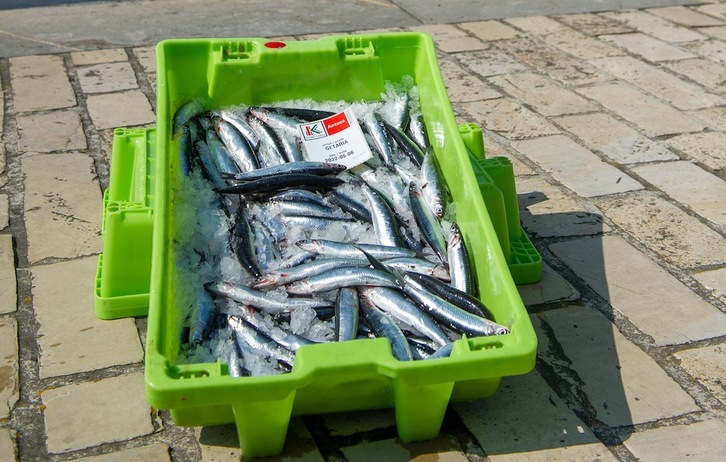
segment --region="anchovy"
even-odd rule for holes
[[[321,218],[339,221],[349,221],[348,217],[343,217],[338,210],[326,205],[321,205],[303,202],[280,201],[278,202],[269,202],[267,203],[279,210],[280,213],[286,217],[295,216],[315,218]]]
[[[254,152],[258,152],[261,142],[259,137],[255,131],[244,118],[230,111],[222,110],[218,114],[222,119],[231,124],[240,132]]]
[[[215,306],[211,296],[204,288],[200,288],[197,292],[194,314],[194,320],[190,330],[190,337],[189,341],[191,345],[200,345],[208,336],[214,315],[215,310]]]
[[[371,209],[371,214],[373,221],[374,232],[380,245],[396,247],[404,247],[404,245],[399,230],[395,215],[384,199],[382,199],[370,186],[363,184],[363,191],[367,198]]]
[[[287,269],[279,269],[266,274],[250,286],[256,289],[265,289],[287,284],[323,273],[336,268],[356,266],[365,267],[369,265],[368,261],[363,259],[339,258],[328,258],[315,260]]]
[[[390,342],[392,350],[393,356],[400,361],[406,361],[413,360],[413,356],[405,336],[399,327],[386,315],[364,299],[360,308],[363,315],[364,320],[377,336],[387,338]]]
[[[295,357],[294,353],[283,347],[274,340],[240,317],[234,316],[228,316],[228,322],[229,326],[233,331],[236,343],[247,363],[248,357],[259,355],[263,357],[283,362],[285,369],[290,369],[294,361]]]
[[[432,277],[424,274],[408,273],[409,276],[417,281],[428,289],[433,293],[464,310],[476,315],[490,320],[494,319],[490,310],[478,299],[466,293]]]
[[[431,151],[431,147],[423,118],[421,112],[417,112],[417,114],[411,115],[407,129],[408,133],[411,135],[411,139],[416,142],[425,155]]]
[[[183,176],[187,176],[191,173],[192,165],[193,149],[192,145],[190,129],[188,124],[184,124],[179,130],[180,134],[178,143],[179,161],[179,168]]]
[[[409,275],[405,275],[404,280],[403,291],[435,319],[454,331],[472,336],[479,336],[500,335],[509,333],[509,329],[506,327],[467,312],[432,293]]]
[[[451,285],[456,288],[472,296],[476,296],[476,288],[473,276],[468,252],[460,230],[455,221],[451,226],[450,236],[447,245],[449,268],[451,275]]]
[[[387,167],[391,168],[395,165],[393,149],[386,131],[383,126],[383,122],[381,119],[380,115],[373,111],[371,111],[364,116],[362,120],[365,128],[372,138],[374,147],[376,152],[382,161]]]
[[[416,252],[407,248],[384,246],[368,244],[353,244],[327,240],[323,239],[313,239],[309,240],[303,240],[296,242],[296,245],[302,249],[315,254],[345,258],[355,258],[359,259],[364,258],[363,250],[377,258],[383,259],[401,257],[414,257]]]
[[[440,223],[432,213],[425,201],[422,191],[414,182],[409,184],[409,201],[416,223],[424,238],[429,245],[434,251],[444,265],[448,265],[447,246]]]
[[[235,341],[235,347],[231,348],[228,359],[228,365],[229,375],[235,378],[242,377],[244,374],[242,364],[242,358],[240,358],[238,349]],[[235,335],[232,333],[233,337]]]
[[[298,126],[301,122],[293,117],[288,116],[276,111],[272,111],[263,107],[253,106],[249,108],[249,112],[255,117],[272,128],[278,131],[278,133],[282,132],[293,137],[301,137]]]
[[[411,327],[422,334],[432,339],[439,347],[451,341],[446,334],[436,322],[427,314],[421,311],[419,307],[407,297],[397,290],[384,287],[364,288],[360,294],[378,308],[388,314],[393,318],[398,320]]]
[[[206,285],[207,289],[215,293],[231,299],[239,303],[251,306],[269,314],[274,314],[302,307],[313,308],[317,307],[330,306],[330,302],[313,298],[287,298],[281,299],[269,293],[252,289],[242,285],[238,285],[228,282],[219,282],[217,283],[211,283]]]
[[[223,178],[219,169],[205,140],[201,139],[196,139],[193,143],[194,152],[196,153],[196,157],[202,166],[202,170],[204,175],[212,184],[214,188],[222,188],[226,187],[226,183]]]
[[[328,189],[341,184],[344,180],[334,176],[323,176],[304,174],[290,173],[269,176],[246,182],[229,186],[218,190],[222,193],[241,194],[261,194],[268,193],[290,187],[305,187],[319,189]]]
[[[372,216],[366,205],[363,204],[354,198],[338,188],[336,188],[329,191],[326,197],[334,204],[338,206],[342,210],[348,213],[358,220],[368,223],[372,223]]]
[[[235,213],[235,222],[231,242],[232,248],[240,263],[252,277],[259,278],[261,275],[261,270],[255,254],[255,248],[256,244],[253,231],[246,216],[246,206],[242,202]]]
[[[279,344],[290,351],[295,352],[302,346],[311,345],[318,343],[296,334],[282,327],[278,326],[271,328],[262,321],[253,315],[247,315],[244,319]]]
[[[198,99],[192,99],[181,105],[176,111],[173,120],[173,134],[178,134],[181,128],[185,125],[192,119],[204,111],[203,106]]]
[[[393,275],[379,270],[354,266],[356,267],[345,267],[333,269],[322,274],[306,278],[292,283],[286,286],[289,294],[309,294],[329,291],[343,287],[360,286],[381,286],[394,287],[398,286],[398,282]]]
[[[288,189],[280,191],[279,190],[265,199],[269,202],[281,201],[304,202],[325,206],[326,204],[322,197],[312,191],[304,189]]]
[[[416,167],[421,167],[424,157],[424,153],[418,145],[412,140],[399,128],[390,124],[385,124],[385,127],[390,135],[395,141],[400,150],[411,160]]]
[[[206,141],[213,158],[218,166],[221,173],[235,173],[239,172],[239,167],[232,158],[228,150],[219,138],[215,130],[210,128],[206,133]]]
[[[330,117],[336,114],[335,112],[320,110],[300,108],[278,107],[261,107],[264,109],[276,112],[286,116],[300,119],[309,122],[320,120]]]
[[[335,306],[335,337],[337,341],[346,341],[354,339],[357,336],[359,312],[359,301],[356,289],[348,287],[344,287],[339,291]]]
[[[272,129],[257,118],[249,114],[247,120],[248,122],[260,139],[260,148],[258,152],[260,167],[268,167],[285,163],[286,161],[284,153],[284,149],[278,137]]]
[[[451,355],[455,342],[449,342],[441,347],[435,352],[426,358],[424,359],[435,359],[448,357]]]
[[[386,267],[394,268],[406,272],[406,271],[429,275],[443,281],[450,281],[451,277],[447,268],[443,265],[420,258],[412,257],[413,258],[403,257],[397,257],[399,258],[388,259],[384,261]]]
[[[253,149],[241,133],[230,123],[221,118],[216,127],[217,133],[229,152],[241,172],[248,172],[257,170],[259,166],[258,160]]]
[[[252,171],[246,171],[230,175],[225,175],[225,178],[243,181],[249,181],[284,173],[287,174],[297,173],[295,174],[328,175],[334,175],[341,172],[347,168],[344,165],[310,161],[296,161],[264,168],[258,168]]]
[[[424,158],[421,169],[421,188],[434,215],[438,218],[444,217],[444,192],[435,158],[431,152],[427,152]]]

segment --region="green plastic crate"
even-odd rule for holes
[[[428,35],[417,33],[390,33],[370,35],[332,36],[310,41],[273,42],[253,38],[168,40],[157,45],[157,145],[153,239],[145,375],[147,400],[155,408],[168,409],[178,425],[208,425],[235,422],[246,458],[281,453],[291,416],[394,407],[399,437],[405,441],[428,439],[437,436],[449,401],[492,396],[503,376],[528,373],[534,366],[537,340],[527,313],[517,291],[456,122],[439,72],[433,42]],[[449,358],[426,361],[399,362],[393,357],[387,339],[363,340],[307,346],[299,350],[291,373],[265,377],[231,378],[224,363],[181,365],[173,363],[179,348],[181,323],[175,305],[174,283],[175,275],[169,226],[170,184],[178,179],[178,161],[171,135],[171,119],[177,108],[193,97],[204,101],[208,108],[244,103],[250,105],[300,98],[324,100],[379,100],[386,81],[398,82],[406,75],[413,77],[420,90],[421,106],[434,150],[457,206],[457,220],[474,260],[481,296],[499,321],[512,327],[510,335],[460,339]]]

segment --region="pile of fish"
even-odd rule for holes
[[[222,110],[206,110],[200,101],[190,101],[181,106],[174,117],[173,140],[179,151],[179,178],[172,191],[172,226],[178,279],[175,298],[184,314],[179,362],[224,361],[232,376],[261,375],[290,371],[298,348],[315,343],[373,337],[389,338],[394,356],[401,361],[449,356],[454,341],[466,333],[468,337],[507,334],[509,328],[497,323],[477,295],[469,257],[423,124],[414,85],[388,85],[381,102],[352,104],[374,156],[362,165],[348,169],[341,165],[309,161],[300,139],[299,124],[333,116],[343,103],[280,102],[268,107],[239,106]]]

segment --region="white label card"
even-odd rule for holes
[[[304,148],[307,154],[307,160],[340,164],[344,165],[349,169],[365,162],[373,156],[365,137],[355,116],[350,108],[342,112],[321,120],[297,125],[301,131]]]

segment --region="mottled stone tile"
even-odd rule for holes
[[[670,138],[665,142],[670,148],[679,151],[691,159],[704,164],[718,173],[722,172],[726,170],[726,152],[723,148],[726,144],[726,133],[722,132],[702,132],[704,133],[687,134]]]
[[[722,437],[726,429],[726,421],[719,419],[688,424],[667,426],[650,429],[631,434],[624,444],[639,460],[676,461],[689,460],[712,461],[719,460],[726,451],[726,440]]]
[[[433,440],[421,442],[405,443],[397,439],[390,439],[364,443],[353,446],[344,447],[340,450],[348,460],[374,460],[382,462],[392,462],[402,460],[424,460],[431,459],[443,462],[466,462],[470,460],[459,450],[451,439],[441,436]]]
[[[93,161],[88,155],[66,153],[37,155],[23,158],[21,162],[21,171],[25,178],[25,218],[28,235],[28,259],[32,264],[47,258],[70,258],[99,253],[102,247],[101,236],[101,193],[93,166]]]
[[[75,66],[85,66],[103,63],[123,62],[128,60],[128,56],[126,52],[123,48],[117,48],[113,49],[108,49],[71,52],[71,60]]]
[[[9,419],[13,408],[19,397],[20,388],[19,373],[17,322],[14,318],[0,318],[0,419],[5,420]]]
[[[155,121],[155,117],[148,100],[145,95],[138,90],[130,90],[124,92],[90,95],[88,97],[87,104],[89,113],[94,124],[97,129],[138,126],[148,124],[153,124]]]
[[[624,49],[649,61],[657,62],[662,61],[694,58],[693,54],[685,50],[642,33],[631,33],[629,34],[605,35],[599,37],[602,39],[611,42]]]
[[[491,48],[485,51],[477,51],[461,53],[456,55],[457,59],[463,67],[481,77],[487,77],[496,75],[527,71],[527,67],[522,63],[507,53],[496,48]]]
[[[134,373],[90,382],[82,382],[45,390],[40,395],[45,407],[44,414],[48,451],[52,454],[87,448],[110,442],[121,441],[149,434],[154,430],[151,421],[151,411],[145,398],[143,373]]]
[[[493,41],[510,39],[520,34],[515,30],[499,21],[492,20],[468,22],[458,24],[459,27],[467,31],[481,40],[486,41]]]
[[[597,420],[612,427],[645,423],[695,412],[700,410],[692,398],[648,355],[632,343],[604,316],[591,308],[580,306],[571,306],[540,313],[536,316],[553,331],[554,339],[538,334],[540,356],[546,361],[559,361],[558,356],[553,356],[551,342],[558,342],[555,351],[562,351],[569,361],[567,365],[577,373],[580,388]],[[536,321],[535,328],[539,333],[544,328]]]
[[[510,95],[516,97],[525,104],[533,108],[536,112],[545,116],[552,116],[595,111],[597,107],[576,93],[558,85],[548,77],[537,74],[525,73],[495,76],[488,79],[492,83]]]
[[[671,152],[660,142],[653,141],[642,135],[624,123],[604,113],[593,113],[568,116],[555,119],[555,122],[580,139],[589,147],[603,153],[611,160],[620,164],[628,164],[679,159],[677,155]]]
[[[669,6],[663,7],[650,8],[646,10],[649,13],[661,17],[677,24],[689,27],[714,26],[720,25],[724,23],[723,21],[684,6]]]
[[[124,462],[133,460],[140,461],[166,462],[171,461],[169,453],[169,448],[166,444],[158,443],[148,446],[143,446],[125,450],[77,459],[78,462]]]
[[[694,59],[682,60],[670,62],[662,63],[662,65],[673,71],[686,77],[704,86],[710,91],[722,94],[726,94],[726,67],[707,58],[696,58]]]
[[[592,197],[642,189],[642,185],[622,171],[602,161],[594,154],[563,135],[552,136],[520,141],[512,144],[515,149],[537,163],[555,178],[577,194],[584,197]]]
[[[612,462],[616,461],[592,432],[567,406],[535,371],[526,375],[503,378],[496,394],[492,397],[470,402],[453,404],[454,408],[464,424],[476,438],[493,461],[508,462],[529,460],[542,461],[567,460],[587,460],[597,454],[603,462]]]
[[[18,459],[14,438],[15,438],[15,431],[8,429],[0,429],[0,459],[7,461],[17,461]]]
[[[669,263],[682,269],[696,268],[701,266],[720,265],[726,264],[726,249],[723,245],[723,237],[695,218],[653,192],[641,192],[636,194],[597,200],[596,204],[605,216],[611,220],[619,227],[639,241],[650,250]]]
[[[705,301],[647,257],[618,236],[606,236],[565,241],[550,245],[550,249],[571,268],[581,278],[614,308],[625,316],[639,329],[652,337],[657,345],[679,344],[726,335],[726,315]],[[668,301],[664,304],[662,296],[668,293]]]
[[[723,384],[726,384],[726,347],[723,343],[714,345],[688,349],[677,352],[673,355],[680,361],[681,366],[693,377],[707,388],[717,399],[726,404],[726,389]]]
[[[14,100],[14,109],[16,113],[22,112],[48,110],[71,107],[76,105],[76,99],[61,56],[24,56],[10,58],[10,71]]]
[[[684,161],[662,163],[645,165],[633,168],[634,172],[641,176],[646,181],[654,185],[674,199],[692,209],[695,213],[720,226],[726,226],[726,210],[723,199],[726,195],[726,181],[706,171],[693,163]]]
[[[716,297],[724,303],[726,303],[726,268],[721,268],[719,269],[702,271],[694,273],[693,277],[709,291],[710,291],[713,296]]]
[[[553,124],[543,117],[533,112],[512,100],[503,98],[484,101],[467,103],[462,104],[462,109],[472,117],[475,122],[480,123],[483,128],[497,133],[511,140],[521,140],[527,138],[555,134],[560,132]]]
[[[498,98],[503,95],[494,89],[487,83],[472,75],[465,70],[454,60],[445,58],[439,61],[440,70],[446,86],[449,99],[452,103],[477,101]]]
[[[88,94],[101,93],[116,92],[138,88],[135,74],[129,62],[121,62],[103,63],[80,67],[77,70],[79,81],[84,92]]]
[[[542,267],[541,279],[539,282],[530,284],[521,284],[516,286],[524,304],[529,307],[549,303],[571,301],[579,299],[580,295],[579,291],[547,264],[543,262]]]
[[[683,42],[687,42],[706,39],[706,37],[689,28],[683,27],[660,17],[650,14],[646,11],[629,10],[624,11],[608,13],[611,17],[624,22],[635,29],[665,42],[676,43]]]
[[[583,95],[597,101],[604,106],[642,129],[646,136],[660,136],[701,131],[706,126],[688,115],[624,83],[612,83],[584,88],[577,90]]]
[[[8,234],[0,234],[0,314],[9,313],[16,310],[17,300],[17,285],[15,271],[15,259],[12,235]]]
[[[79,112],[72,110],[62,110],[43,113],[33,113],[17,115],[17,122],[19,134],[18,150],[28,152],[41,152],[68,151],[88,148]]]
[[[431,24],[412,27],[410,29],[415,31],[424,32],[432,36],[436,47],[447,53],[452,53],[465,51],[482,50],[488,48],[488,45],[477,38],[470,35],[466,32],[454,25],[448,24]]]
[[[109,321],[99,319],[95,316],[93,299],[97,258],[90,257],[69,261],[32,267],[33,287],[33,304],[39,325],[38,333],[40,377],[45,378],[95,370],[123,364],[138,363],[143,360],[143,352],[137,329],[133,318],[120,319]]]

